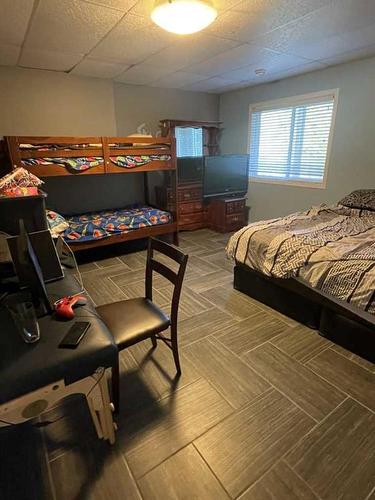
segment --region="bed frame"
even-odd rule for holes
[[[240,263],[236,263],[234,270],[234,288],[309,327],[318,330],[321,335],[368,360],[375,363],[375,316],[323,292],[313,288],[306,283],[299,279],[280,279],[269,277]]]
[[[5,143],[10,162],[13,167],[22,167],[39,177],[102,175],[119,174],[127,175],[137,173],[143,173],[144,198],[145,204],[150,205],[150,198],[148,173],[158,171],[164,172],[164,181],[171,190],[172,195],[168,210],[172,215],[172,223],[145,227],[109,236],[101,240],[71,244],[71,250],[77,251],[138,239],[168,234],[173,235],[173,242],[178,246],[178,212],[176,150],[175,139],[171,137],[95,137],[89,136],[85,137],[37,136],[5,136]],[[22,163],[22,159],[39,158],[67,158],[88,157],[91,156],[103,158],[102,164],[82,171],[73,172],[59,165],[52,164],[48,165],[26,166]],[[146,164],[129,168],[117,166],[110,158],[122,155],[132,156],[147,155],[167,155],[171,158],[167,160],[155,159]],[[21,144],[40,145],[51,145],[51,149],[41,150],[22,148]],[[69,145],[75,145],[75,149],[63,149]],[[52,149],[52,145],[59,145],[62,149]],[[154,207],[159,208],[166,209],[166,207]]]

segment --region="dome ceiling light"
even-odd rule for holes
[[[151,14],[151,20],[165,30],[177,34],[182,35],[191,34],[202,30],[214,21],[217,16],[217,11],[210,0],[156,0],[154,8]]]

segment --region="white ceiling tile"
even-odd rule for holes
[[[266,70],[266,74],[273,73],[301,66],[306,64],[306,60],[302,58],[286,54],[282,54],[269,52],[265,52],[263,56],[258,60],[256,64],[251,64],[229,72],[220,75],[225,78],[230,78],[236,81],[250,80],[259,78],[255,75],[255,70],[261,68]]]
[[[260,61],[267,55],[269,55],[271,51],[249,44],[245,44],[226,51],[216,56],[197,64],[187,67],[187,71],[211,77],[234,70],[247,65],[256,64]]]
[[[0,44],[0,65],[10,66],[18,64],[17,63],[20,51],[20,47],[18,47],[14,45]]]
[[[248,12],[257,15],[261,22],[267,18],[274,24],[280,26],[286,24],[286,23],[303,16],[320,8],[331,4],[333,0],[242,0],[233,7],[233,10],[239,12]]]
[[[151,13],[154,6],[154,0],[139,0],[131,10],[131,13],[134,14],[150,19]]]
[[[173,88],[180,88],[194,83],[202,80],[202,75],[199,75],[182,71],[177,71],[177,72],[169,74],[155,81],[153,84],[154,87]]]
[[[94,77],[99,78],[113,78],[119,75],[124,72],[127,68],[124,64],[120,64],[112,62],[106,61],[97,60],[92,58],[86,58],[78,64],[71,72],[73,74],[84,76]]]
[[[198,91],[202,91],[204,92],[218,89],[219,88],[223,88],[229,85],[233,84],[233,81],[226,79],[218,77],[206,79],[200,81],[183,87],[184,90]]]
[[[282,0],[275,2],[275,0],[246,0],[237,5],[231,13],[240,20],[237,31],[237,39],[243,41],[252,41],[258,36],[285,25],[307,14],[316,10],[332,1],[333,0]]]
[[[220,11],[224,11],[235,8],[241,1],[242,0],[214,0],[214,4],[216,8]]]
[[[0,31],[0,43],[3,43],[13,45],[21,45],[23,41],[31,14],[34,1],[32,0],[1,0]]]
[[[117,9],[122,11],[125,12],[129,11],[137,2],[137,0],[81,0],[90,3],[91,3],[103,6],[105,7]]]
[[[108,58],[130,64],[134,64],[140,62],[148,56],[162,49],[172,43],[175,38],[175,36],[153,25],[150,20],[137,16],[128,13],[115,28],[91,51],[90,56],[104,60]]]
[[[23,67],[59,71],[68,71],[82,59],[83,54],[75,54],[42,50],[23,49],[19,63],[19,65]]]
[[[344,63],[363,58],[375,56],[375,44],[370,46],[365,47],[351,51],[346,52],[337,56],[320,61],[328,65],[332,65]]]
[[[234,41],[219,38],[203,34],[196,35],[187,37],[180,37],[175,35],[173,44],[149,58],[147,62],[149,62],[154,65],[158,65],[175,70],[178,70],[199,62],[210,58],[221,52],[229,49],[239,44]]]
[[[248,87],[250,86],[249,83],[245,82],[236,82],[238,83],[233,83],[228,85],[217,88],[209,92],[218,93],[223,93]]]
[[[320,60],[342,54],[344,52],[350,50],[351,46],[350,42],[345,41],[342,37],[337,35],[325,38],[321,40],[301,46],[296,45],[291,51],[293,53],[311,60]]]
[[[319,62],[308,63],[303,65],[292,68],[277,71],[268,73],[263,77],[259,79],[256,79],[251,82],[254,84],[263,83],[259,80],[263,80],[263,82],[273,81],[300,75],[309,72],[321,69],[327,68],[327,65]]]
[[[305,52],[308,47],[321,44],[324,45],[324,40],[333,39],[333,37],[339,37],[346,33],[371,25],[375,22],[375,10],[373,11],[365,8],[364,0],[359,0],[358,5],[351,0],[341,0],[333,3],[281,28],[276,29],[269,33],[255,38],[252,42],[258,45],[283,52],[287,52],[306,57],[312,57]]]
[[[240,34],[243,29],[256,22],[255,15],[248,13],[240,13],[236,11],[232,10],[227,10],[226,12],[220,13],[215,21],[205,29],[205,32],[224,38],[235,40],[241,40]]]
[[[41,0],[34,15],[26,41],[26,47],[32,49],[37,49],[44,50],[45,46],[50,50],[54,50],[58,52],[85,53],[89,52],[114,25],[121,19],[123,12],[88,3],[77,0]]]
[[[341,35],[342,39],[350,44],[352,50],[360,49],[375,44],[375,24],[371,24],[370,26],[346,33]]]
[[[137,65],[133,66],[115,78],[115,80],[119,82],[132,84],[139,85],[145,85],[150,84],[154,82],[158,79],[162,77],[166,74],[166,70],[157,66],[153,66],[145,63],[142,63]]]

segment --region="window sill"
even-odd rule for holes
[[[326,189],[326,179],[319,183],[310,182],[306,181],[286,180],[280,179],[270,179],[259,177],[249,177],[249,181],[256,183],[273,184],[287,186],[292,186],[308,188],[317,189]]]

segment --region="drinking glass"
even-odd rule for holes
[[[40,330],[35,311],[32,301],[24,301],[22,302],[15,302],[11,304],[8,304],[8,308],[11,314],[16,327],[23,340],[27,343],[34,343],[40,339]]]

